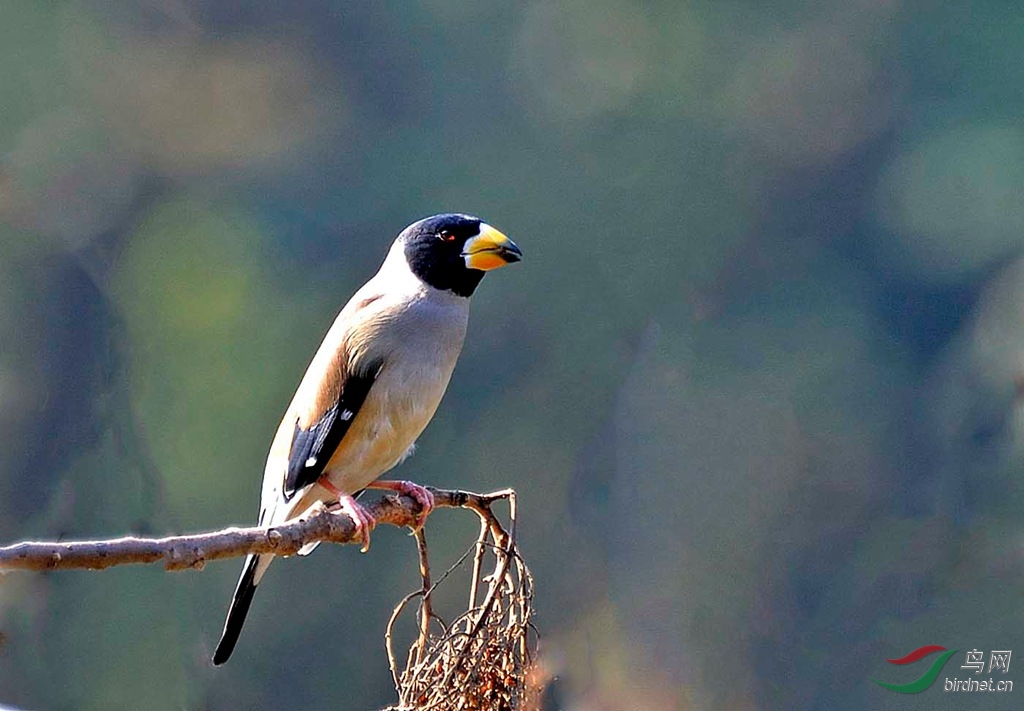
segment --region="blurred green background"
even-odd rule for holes
[[[264,453],[295,385],[339,306],[373,273],[400,228],[436,211],[472,211],[506,232],[524,248],[525,262],[486,279],[475,300],[467,345],[442,408],[399,475],[438,486],[520,491],[522,549],[535,574],[550,709],[1014,709],[1024,688],[1024,662],[1011,661],[1016,694],[943,694],[942,677],[968,678],[960,651],[932,689],[914,697],[894,694],[869,681],[911,682],[928,663],[896,668],[884,662],[926,644],[987,652],[1022,647],[1024,409],[1024,4],[1007,2],[933,3],[894,0],[613,2],[606,0],[377,2],[173,0],[2,2],[0,12],[0,541],[196,531],[255,521]],[[208,665],[240,562],[174,575],[147,568],[0,576],[0,702],[30,709],[371,709],[393,701],[381,634],[392,606],[417,584],[414,544],[400,532],[382,528],[369,555],[330,546],[270,569],[232,663],[216,671]],[[439,511],[427,526],[438,568],[445,566],[475,537],[471,515]]]

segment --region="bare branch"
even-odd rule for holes
[[[208,533],[158,538],[125,537],[103,540],[67,542],[24,542],[0,548],[0,573],[14,570],[103,569],[117,565],[162,562],[167,570],[202,569],[207,561],[242,556],[252,553],[271,553],[281,556],[293,555],[305,544],[315,541],[328,541],[341,544],[358,543],[355,527],[348,515],[322,511],[307,519],[294,521],[270,528],[231,528]],[[389,495],[366,506],[377,522],[401,527],[415,525],[420,505],[411,497]],[[477,511],[486,510],[493,501],[508,498],[508,490],[485,494],[431,488],[436,507],[467,508]]]

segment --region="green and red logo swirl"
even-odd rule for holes
[[[896,665],[905,665],[914,663],[933,653],[941,651],[945,652],[935,660],[924,674],[914,681],[904,684],[892,684],[874,679],[870,679],[883,687],[895,692],[909,694],[921,692],[930,687],[938,677],[944,665],[952,655],[956,653],[956,649],[948,650],[944,647],[937,645],[925,645],[898,659],[886,659],[890,663]]]

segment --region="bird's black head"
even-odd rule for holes
[[[404,241],[405,256],[412,271],[425,283],[437,289],[450,291],[464,297],[471,296],[486,271],[520,260],[522,254],[518,247],[502,233],[475,217],[461,214],[441,214],[424,219],[407,227],[399,237]]]

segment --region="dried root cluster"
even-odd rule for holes
[[[541,689],[535,681],[536,637],[532,624],[533,579],[515,544],[515,492],[506,490],[479,497],[470,507],[480,516],[481,527],[477,543],[436,582],[432,584],[422,530],[418,535],[422,588],[406,597],[396,608],[387,629],[386,644],[399,702],[388,711],[428,710],[432,711],[467,710],[507,711],[539,709]],[[467,610],[447,625],[432,609],[431,598],[438,586],[449,580],[452,572],[466,564],[472,554],[472,568]],[[418,635],[408,652],[405,667],[399,672],[392,644],[394,624],[405,613],[411,613],[413,600],[418,600]],[[509,532],[503,528],[491,510],[490,503],[506,498],[510,503],[511,523]]]

